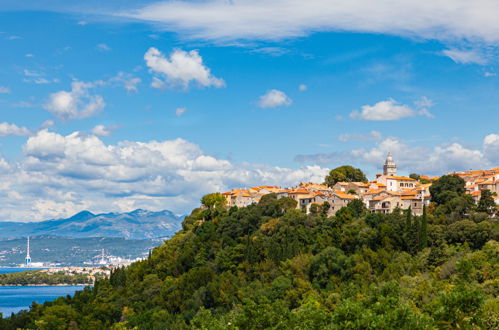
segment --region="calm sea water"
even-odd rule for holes
[[[78,290],[82,290],[85,286],[0,286],[0,313],[2,313],[4,317],[9,317],[13,311],[15,313],[21,310],[29,308],[33,301],[40,303],[53,300],[61,296],[72,295]],[[31,270],[27,268],[0,268],[0,273],[10,273]]]

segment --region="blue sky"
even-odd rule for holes
[[[82,209],[94,211],[125,211],[137,208],[168,209],[181,213],[186,212],[207,192],[260,184],[292,185],[305,180],[321,181],[327,170],[347,163],[360,167],[372,177],[379,171],[387,151],[392,151],[402,173],[439,174],[454,170],[495,167],[499,165],[497,46],[499,39],[499,26],[490,15],[498,5],[484,0],[479,7],[458,0],[423,6],[414,1],[393,9],[389,1],[367,2],[354,6],[345,1],[234,1],[205,0],[176,2],[110,1],[103,7],[93,0],[81,5],[74,1],[3,1],[0,10],[0,178],[1,220],[32,221],[69,215]]]

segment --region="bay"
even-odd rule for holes
[[[9,317],[12,313],[16,313],[24,309],[28,309],[34,300],[35,301],[40,304],[49,301],[54,300],[61,296],[72,295],[77,291],[82,290],[85,286],[0,286],[0,313],[2,313],[3,317]],[[29,268],[0,268],[0,273],[8,273],[32,270],[34,270]]]

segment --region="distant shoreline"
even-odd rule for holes
[[[19,287],[24,287],[41,286],[39,287],[46,286],[90,286],[94,284],[83,284],[79,283],[81,284],[0,284],[0,287],[12,286]]]

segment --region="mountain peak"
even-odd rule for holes
[[[82,221],[95,217],[95,215],[89,211],[85,210],[82,211],[70,217],[68,220],[75,221]]]

